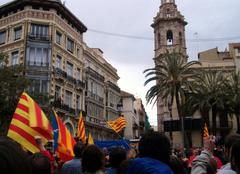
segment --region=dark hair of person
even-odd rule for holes
[[[88,172],[93,173],[104,168],[104,155],[103,153],[97,146],[93,145],[89,145],[83,150],[82,159],[82,171],[84,172]]]
[[[232,146],[231,151],[231,160],[230,158],[231,164],[231,168],[239,173],[240,173],[240,154],[239,156],[240,152],[240,140],[236,141]]]
[[[207,174],[215,174],[217,171],[217,163],[215,159],[214,158],[210,158],[210,159],[206,167],[207,171]]]
[[[0,173],[3,174],[31,174],[31,168],[29,160],[27,153],[23,151],[21,147],[15,142],[5,137],[0,137]]]
[[[159,160],[164,163],[169,164],[171,150],[170,146],[170,142],[167,136],[158,132],[150,131],[143,135],[144,136],[140,139],[139,146],[139,157],[147,157]]]
[[[43,155],[43,154],[39,152],[34,154],[30,157],[31,163],[32,173],[35,174],[51,174],[51,164],[49,158]]]
[[[177,157],[173,156],[171,156],[170,159],[169,166],[172,170],[174,174],[187,174],[187,172],[185,170],[183,165]]]
[[[75,155],[75,157],[80,158],[81,158],[84,146],[83,143],[79,141],[80,142],[77,142],[74,146],[73,151]]]
[[[109,154],[109,158],[110,166],[116,168],[118,168],[122,161],[126,160],[127,156],[126,150],[120,147],[116,147],[112,149],[111,150]]]
[[[224,145],[226,149],[230,150],[230,149],[234,142],[236,142],[236,141],[240,140],[240,134],[234,133],[236,134],[231,134],[226,137],[225,140],[225,141]]]

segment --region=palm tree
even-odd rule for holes
[[[225,84],[228,97],[228,104],[230,108],[232,115],[233,113],[236,117],[237,123],[237,133],[240,133],[240,71],[237,71],[237,72],[230,73],[232,74],[228,77],[228,81]]]
[[[167,105],[169,102],[172,106],[175,98],[176,102],[178,115],[181,120],[182,129],[183,133],[183,140],[185,140],[184,125],[184,121],[180,106],[181,106],[184,101],[186,91],[190,89],[191,85],[190,81],[194,79],[195,73],[193,73],[194,69],[190,68],[194,65],[201,63],[197,61],[193,61],[186,63],[180,54],[174,52],[172,53],[168,53],[164,54],[160,57],[160,61],[155,64],[157,65],[153,68],[147,69],[143,72],[146,73],[145,77],[148,78],[145,82],[145,86],[151,82],[156,81],[157,83],[150,88],[147,92],[146,97],[147,103],[155,102],[159,99],[164,100],[162,101]]]
[[[226,79],[226,78],[221,71],[211,70],[202,70],[197,76],[195,81],[193,83],[194,85],[193,90],[189,98],[188,104],[189,102],[195,110],[199,110],[204,123],[208,123],[209,121],[209,111],[212,110],[212,119],[213,127],[212,125],[214,135],[216,132],[216,120],[217,114],[224,111],[226,108],[226,95],[224,86]]]

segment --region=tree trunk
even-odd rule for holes
[[[239,114],[234,114],[236,115],[237,125],[237,133],[240,134],[240,120],[239,116],[240,116]]]
[[[185,130],[184,121],[184,117],[182,115],[180,105],[180,100],[178,92],[178,88],[176,91],[176,95],[175,98],[176,96],[176,101],[178,113],[179,118],[181,122],[181,126],[182,136],[183,146],[184,148],[186,143],[185,138]]]
[[[213,135],[216,135],[216,123],[217,109],[215,105],[213,105],[212,108],[212,131]]]

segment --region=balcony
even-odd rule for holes
[[[119,92],[121,91],[119,87],[110,81],[107,82],[109,87],[117,92],[121,93]]]
[[[49,35],[42,35],[29,33],[28,34],[27,36],[29,40],[34,41],[41,41],[50,42],[51,40],[51,36]]]
[[[61,69],[59,68],[55,68],[55,72],[56,74],[61,76],[62,77],[66,78],[67,77],[67,73]]]
[[[67,80],[68,81],[73,84],[75,85],[76,83],[76,79],[69,75],[68,74],[66,78]]]
[[[58,99],[56,99],[55,101],[54,99],[53,106],[56,107],[58,109],[64,110],[65,111],[75,116],[76,116],[77,113],[75,109],[70,107],[67,105],[62,103],[62,101]]]
[[[104,76],[103,76],[91,68],[89,67],[87,67],[87,69],[86,73],[90,75],[92,77],[102,82],[104,82],[105,79]]]
[[[84,82],[80,80],[76,80],[76,85],[84,89],[85,87],[85,83]]]
[[[98,102],[103,103],[104,99],[101,97],[89,91],[87,91],[87,95],[88,99],[91,99]]]

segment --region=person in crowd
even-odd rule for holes
[[[5,137],[0,137],[0,173],[3,174],[31,174],[31,168],[30,161],[28,157],[28,154],[24,151],[22,149],[17,143]]]
[[[169,166],[172,170],[174,174],[187,174],[187,171],[184,167],[183,163],[181,163],[181,161],[175,156],[171,156],[170,159]]]
[[[48,150],[47,151],[42,141],[42,138],[39,136],[35,136],[35,141],[40,151],[40,153],[41,153],[45,156],[49,158],[50,161],[53,161],[54,159]]]
[[[62,167],[61,172],[63,174],[82,174],[82,170],[81,159],[82,153],[84,146],[80,141],[74,146],[73,151],[75,156],[74,159],[71,160],[64,163]]]
[[[191,174],[208,174],[207,171],[208,168],[210,173],[212,171],[211,168],[212,167],[210,163],[210,159],[214,157],[213,156],[212,153],[215,147],[213,136],[208,137],[210,138],[205,138],[204,141],[204,149],[199,156],[195,156],[197,157],[193,160],[192,165]]]
[[[31,166],[32,170],[32,174],[51,174],[53,173],[51,168],[51,164],[49,158],[41,153],[39,152],[34,154],[30,157]]]
[[[216,160],[213,156],[213,158],[210,158],[209,162],[206,167],[206,173],[209,174],[216,174],[217,173],[218,165]]]
[[[230,150],[234,142],[239,141],[240,139],[240,134],[231,134],[227,136],[224,143],[224,154],[227,160],[230,161]],[[229,161],[228,163],[223,166],[218,172],[218,174],[236,174],[236,172],[231,169],[231,165]]]
[[[172,170],[170,169],[168,165],[170,160],[170,152],[171,154],[170,142],[168,138],[163,134],[162,134],[158,132],[150,131],[146,133],[145,133],[141,139],[140,138],[139,147],[139,158],[132,160],[129,164],[127,172],[129,174],[173,174]]]
[[[82,159],[82,170],[84,174],[103,174],[104,168],[104,155],[103,153],[97,146],[93,145],[89,145],[83,150]]]
[[[115,147],[117,148],[113,148],[110,152],[109,155],[109,159],[110,167],[106,172],[106,174],[117,174],[117,170],[119,169],[121,164],[122,164],[123,161],[127,159],[127,154],[125,150],[126,149],[124,149],[120,147]]]
[[[41,137],[39,136],[35,136],[35,141],[40,151],[40,153],[47,157],[50,161],[51,165],[51,170],[53,174],[54,168],[54,158],[50,153],[45,147]]]
[[[236,171],[237,174],[240,174],[240,140],[237,141],[232,145],[230,159],[231,165],[231,169],[235,171]]]
[[[134,148],[130,148],[128,151],[127,155],[127,159],[132,159],[136,158],[137,154],[136,150]]]

